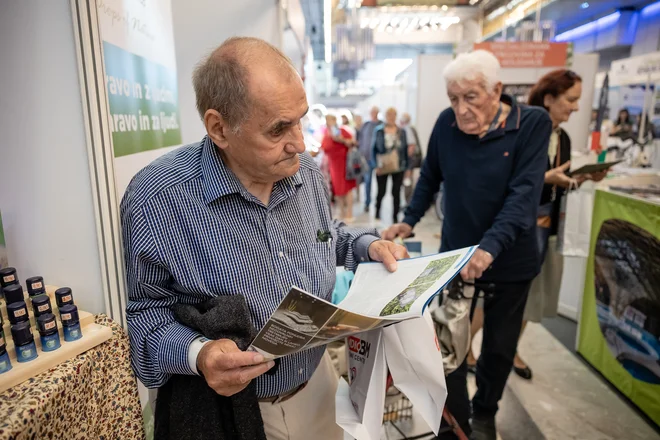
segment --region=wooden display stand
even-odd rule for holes
[[[11,337],[11,326],[6,311],[6,305],[3,299],[0,308],[3,320],[3,330],[7,344],[7,351],[12,364],[12,370],[0,374],[0,393],[41,373],[55,367],[61,363],[78,355],[112,338],[112,330],[108,327],[96,324],[94,315],[84,311],[78,310],[81,329],[83,337],[73,342],[64,342],[62,326],[54,293],[57,287],[46,286],[47,293],[50,298],[52,308],[56,318],[61,344],[59,349],[49,352],[42,351],[39,333],[33,313],[31,303],[27,293],[24,298],[28,309],[33,334],[39,357],[31,361],[24,363],[18,363],[13,341]]]

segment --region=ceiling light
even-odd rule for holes
[[[581,9],[586,9],[590,6],[588,2],[583,2],[580,6]]]
[[[448,6],[447,5],[443,5],[441,9],[444,11],[447,11],[448,10]]]

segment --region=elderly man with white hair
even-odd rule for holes
[[[460,55],[445,67],[444,74],[451,106],[440,114],[432,133],[419,181],[402,223],[395,224],[383,234],[383,238],[407,237],[428,209],[440,185],[444,183],[445,216],[442,229],[441,252],[479,244],[479,248],[460,274],[464,280],[478,280],[476,291],[487,285],[489,293],[484,300],[484,319],[482,348],[476,371],[477,391],[472,401],[472,427],[468,422],[470,411],[466,382],[467,366],[465,362],[447,378],[448,394],[447,406],[465,431],[475,439],[496,439],[495,414],[512,365],[529,287],[539,270],[539,251],[535,236],[537,209],[547,163],[548,140],[552,129],[551,119],[543,109],[521,105],[509,96],[501,94],[500,65],[491,53],[483,50]]]

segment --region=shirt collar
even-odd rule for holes
[[[207,204],[212,202],[222,197],[233,194],[240,194],[247,199],[253,198],[230,169],[225,164],[219,152],[217,147],[209,137],[207,136],[202,140],[203,146],[201,168],[203,179],[203,188],[205,200]],[[303,183],[299,169],[294,175],[276,182],[275,186],[279,186],[286,192],[291,192],[286,190],[289,188],[292,192]]]

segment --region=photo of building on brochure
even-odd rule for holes
[[[387,316],[400,313],[408,312],[411,308],[412,304],[450,269],[461,255],[454,255],[430,262],[426,268],[408,287],[389,302],[381,311],[380,316]]]
[[[296,288],[292,288],[283,300],[252,343],[252,347],[268,358],[278,358],[299,351],[307,345],[338,309],[335,306],[323,300]]]
[[[301,350],[323,345],[346,336],[378,327],[385,324],[383,320],[353,313],[339,308],[299,289],[292,288],[252,343],[252,347],[268,358],[278,358]]]

